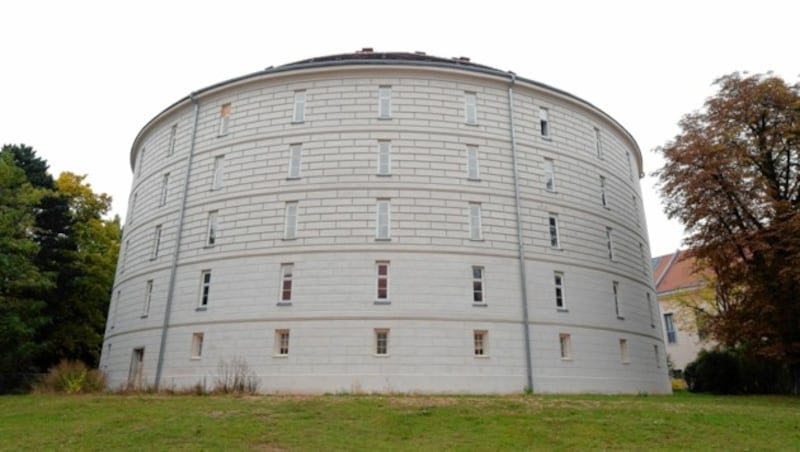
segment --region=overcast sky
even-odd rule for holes
[[[800,36],[798,32],[800,1],[753,1],[466,1],[273,1],[53,1],[19,0],[0,3],[3,36],[0,45],[0,144],[30,144],[48,161],[54,176],[63,170],[87,175],[95,191],[113,195],[113,211],[124,218],[132,178],[129,160],[130,147],[140,128],[168,105],[200,88],[244,74],[303,59],[372,47],[377,51],[423,51],[441,57],[460,56],[565,90],[598,106],[620,122],[638,140],[648,175],[662,164],[653,149],[667,142],[678,132],[677,121],[714,93],[713,80],[732,71],[773,72],[793,83],[800,72]],[[681,246],[682,225],[666,220],[651,177],[642,180],[652,255],[666,254]]]

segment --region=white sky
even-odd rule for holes
[[[193,91],[233,77],[303,59],[372,47],[377,51],[422,51],[440,57],[467,56],[477,63],[488,65],[557,87],[587,100],[610,114],[632,133],[643,151],[645,170],[648,174],[662,165],[652,149],[667,142],[678,132],[677,121],[714,93],[713,80],[732,71],[773,72],[791,82],[797,81],[800,69],[799,3],[791,0],[729,1],[590,1],[472,1],[282,1],[59,1],[22,0],[1,2],[0,77],[0,144],[28,144],[49,162],[53,175],[65,170],[87,175],[95,191],[113,195],[113,211],[124,218],[131,181],[129,149],[140,128],[161,110]],[[641,181],[653,255],[667,254],[680,246],[683,226],[666,219],[650,176]]]

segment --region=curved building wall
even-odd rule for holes
[[[483,71],[451,64],[416,64],[409,60],[351,63],[345,59],[334,64],[287,66],[213,86],[173,105],[145,126],[135,141],[131,155],[134,178],[101,363],[113,388],[128,385],[190,386],[199,383],[212,386],[221,361],[244,360],[260,381],[260,391],[322,392],[341,391],[518,392],[531,382],[536,392],[669,392],[666,359],[649,265],[649,251],[638,180],[641,155],[631,136],[603,111],[565,93],[494,70]],[[391,104],[389,117],[380,118],[381,91]],[[550,218],[557,219],[558,245],[553,247]],[[514,146],[516,146],[519,199],[515,196]],[[521,280],[520,249],[524,252],[525,280]],[[509,95],[513,95],[513,138],[509,106]],[[473,97],[475,125],[468,122]],[[526,333],[523,298],[529,313]],[[302,100],[303,117],[294,116]],[[522,243],[517,236],[517,206]],[[293,160],[300,172],[290,173]],[[479,170],[470,174],[471,161]]]

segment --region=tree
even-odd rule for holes
[[[744,75],[735,73],[717,79],[718,93],[707,100],[703,110],[686,115],[680,122],[681,133],[658,150],[665,158],[665,166],[656,172],[667,215],[678,219],[685,225],[688,235],[686,241],[699,266],[714,271],[714,307],[705,311],[708,330],[714,339],[729,347],[737,347],[753,355],[781,361],[790,369],[795,393],[800,391],[800,238],[800,88],[772,75]]]

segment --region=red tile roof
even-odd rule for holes
[[[685,289],[695,288],[703,285],[706,279],[702,274],[694,271],[695,260],[684,250],[679,250],[674,253],[653,258],[653,275],[656,285],[656,289],[659,294]]]

